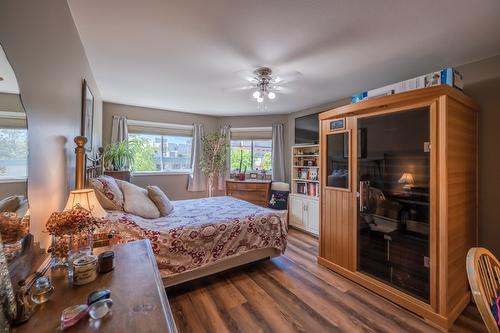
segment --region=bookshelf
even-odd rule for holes
[[[319,156],[319,145],[296,145],[292,146],[291,157],[291,183],[290,206],[290,225],[294,227],[308,232],[314,235],[319,235],[319,198],[320,192],[319,175],[320,169]]]
[[[313,198],[319,198],[319,145],[296,145],[292,147],[292,159],[291,164],[292,168],[291,172],[292,184],[291,193]]]

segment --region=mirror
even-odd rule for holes
[[[12,263],[17,257],[21,256],[29,237],[29,219],[27,189],[28,130],[26,114],[21,101],[16,77],[3,49],[0,44],[0,233],[3,245],[4,254],[8,264]]]

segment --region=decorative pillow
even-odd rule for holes
[[[160,217],[160,212],[153,201],[149,198],[147,190],[127,182],[124,182],[121,184],[124,197],[124,210],[129,213],[148,219],[155,219]]]
[[[271,190],[271,195],[270,200],[268,206],[268,208],[270,208],[278,210],[286,210],[288,207],[288,200],[289,192],[287,191]]]
[[[115,179],[109,176],[102,175],[96,178],[90,179],[89,183],[91,188],[93,188],[95,191],[97,199],[104,209],[113,210],[123,210],[124,201],[124,197],[122,191],[118,185]]]
[[[155,203],[160,212],[161,217],[162,216],[166,216],[172,212],[174,208],[173,204],[171,203],[169,199],[163,191],[157,186],[147,186],[148,195],[151,200]]]

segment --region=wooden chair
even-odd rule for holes
[[[500,290],[500,263],[492,253],[486,249],[478,247],[479,248],[471,248],[468,253],[466,261],[468,279],[476,305],[489,332],[492,333],[500,333],[498,325],[491,312],[491,307]]]

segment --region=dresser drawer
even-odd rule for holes
[[[260,206],[267,207],[270,187],[270,182],[263,182],[227,181],[226,184],[226,195],[234,197],[243,200],[247,201]]]
[[[269,187],[269,183],[255,183],[235,182],[227,182],[225,187],[229,190],[251,191],[261,190],[262,191],[267,191]]]
[[[266,191],[254,191],[234,190],[227,190],[227,195],[239,198],[243,200],[252,201],[250,200],[257,201],[255,200],[265,201],[267,200],[268,192]]]

